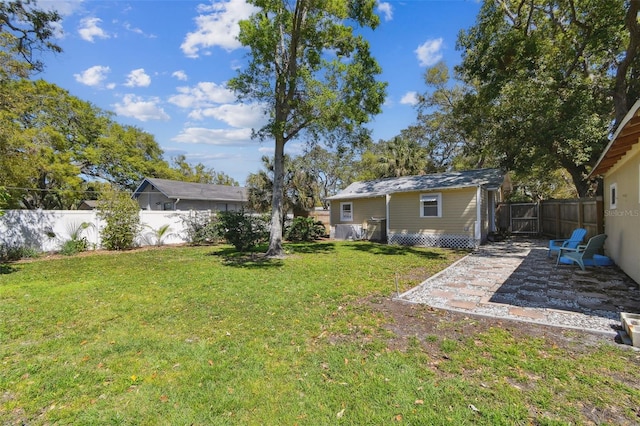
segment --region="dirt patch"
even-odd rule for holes
[[[434,308],[424,305],[392,300],[388,298],[372,297],[362,302],[391,320],[385,326],[395,337],[389,342],[392,347],[400,350],[405,349],[408,339],[418,339],[428,351],[439,351],[440,343],[440,336],[462,341],[475,334],[486,332],[493,328],[498,327],[510,333],[516,341],[520,341],[532,338],[542,338],[546,340],[552,345],[574,352],[583,352],[594,346],[605,343],[625,347],[610,334],[603,334],[530,323],[525,324],[519,321],[474,315]]]

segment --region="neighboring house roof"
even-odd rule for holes
[[[632,107],[618,127],[611,140],[601,155],[593,170],[589,176],[596,176],[605,174],[610,169],[632,148],[632,146],[640,141],[640,99]]]
[[[132,198],[137,198],[144,191],[147,186],[151,185],[168,198],[170,199],[193,200],[224,201],[233,202],[247,202],[247,190],[245,187],[221,185],[194,183],[163,179],[151,178],[145,178],[135,191]]]
[[[478,169],[473,170],[441,173],[417,176],[411,176],[395,178],[388,178],[369,181],[354,182],[337,194],[327,198],[331,200],[377,197],[389,194],[403,192],[428,191],[481,186],[489,188],[499,188],[505,180],[505,174],[498,169]]]
[[[98,200],[83,200],[78,207],[79,210],[89,210],[96,209],[98,205]]]

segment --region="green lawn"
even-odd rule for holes
[[[640,407],[638,353],[606,344],[573,353],[542,337],[521,341],[499,326],[459,339],[448,338],[446,333],[420,336],[401,348],[389,344],[395,337],[385,326],[391,320],[361,300],[392,296],[397,282],[404,291],[464,254],[439,249],[413,249],[363,243],[324,243],[287,245],[287,259],[266,261],[237,256],[229,246],[164,248],[11,264],[0,266],[0,424],[82,424],[205,425],[228,424],[308,425],[329,424],[583,424],[594,418],[590,410],[616,414],[616,420],[604,418],[603,422],[636,424],[640,418],[635,411]]]

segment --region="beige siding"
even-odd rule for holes
[[[392,194],[390,201],[390,218],[388,226],[390,233],[423,234],[429,233],[434,234],[468,235],[473,236],[476,222],[476,188],[465,188],[441,191],[437,191],[442,195],[442,217],[436,218],[426,218],[420,217],[420,195],[430,192],[417,192]]]
[[[608,236],[605,246],[605,251],[631,278],[640,283],[640,191],[640,142],[617,164],[604,178],[604,220],[605,232]],[[617,201],[615,210],[611,208],[610,187],[614,182],[617,187]]]
[[[371,217],[382,218],[386,218],[386,197],[381,197],[344,200],[332,200],[330,209],[331,215],[330,221],[332,226],[339,224],[365,225]],[[353,221],[341,221],[340,218],[341,204],[346,202],[352,202]]]

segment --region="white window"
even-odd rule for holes
[[[612,183],[610,186],[609,197],[610,195],[610,209],[616,209],[617,207],[617,195],[618,197],[617,190],[617,183]]]
[[[353,210],[352,203],[350,202],[345,202],[340,204],[340,220],[343,221],[352,221],[353,219]]]
[[[433,193],[429,194],[420,194],[420,217],[442,217],[442,197],[440,193]]]

